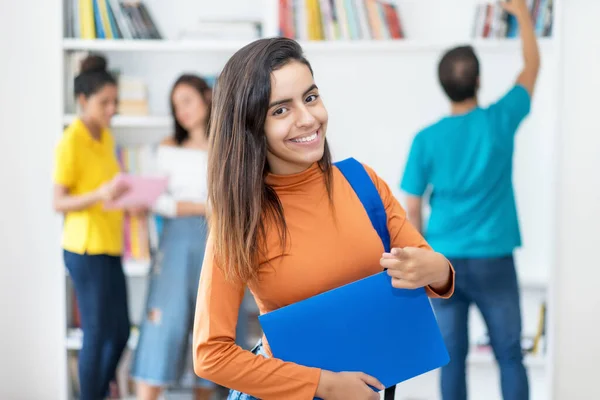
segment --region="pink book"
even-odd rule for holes
[[[150,208],[162,193],[166,190],[168,182],[168,177],[150,177],[127,174],[120,174],[117,178],[116,185],[122,185],[128,189],[117,199],[103,203],[106,209],[118,209],[140,207]]]

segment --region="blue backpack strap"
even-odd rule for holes
[[[390,252],[390,238],[387,226],[387,217],[384,206],[379,193],[371,178],[361,163],[353,158],[348,158],[334,164],[343,174],[354,190],[367,212],[373,226],[382,240],[384,246],[385,252]]]
[[[385,252],[390,252],[390,239],[389,232],[387,228],[387,217],[384,206],[379,193],[371,178],[361,163],[352,157],[333,164],[340,170],[352,187],[366,210],[369,217],[374,228],[377,232],[384,246]],[[391,400],[395,399],[396,385],[384,389],[384,400]]]

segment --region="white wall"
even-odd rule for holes
[[[600,13],[600,2],[584,0],[563,0],[564,5],[563,28],[563,52],[564,56],[562,118],[560,151],[559,225],[556,255],[558,260],[558,269],[555,275],[555,309],[553,314],[556,338],[553,345],[555,353],[554,393],[557,400],[584,399],[600,399],[598,379],[600,352],[600,299],[599,294],[600,271],[597,251],[600,238],[600,137],[598,127],[598,117],[600,85],[600,27],[597,18]]]
[[[10,1],[2,0],[0,8],[0,176],[2,183],[0,223],[0,308],[0,398],[12,400],[51,400],[64,398],[65,367],[64,360],[64,271],[61,264],[58,233],[59,221],[51,210],[51,188],[50,176],[53,144],[60,133],[61,123],[60,90],[61,62],[60,43],[61,29],[60,0]]]

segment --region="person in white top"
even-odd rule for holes
[[[137,381],[136,390],[138,399],[149,400],[158,399],[164,389],[179,382],[185,370],[187,356],[191,355],[190,339],[199,279],[207,236],[206,210],[207,198],[207,156],[208,144],[207,127],[210,116],[211,98],[211,89],[205,80],[197,76],[185,74],[179,77],[173,87],[170,99],[175,128],[174,134],[158,146],[156,157],[158,173],[169,176],[168,190],[157,200],[152,209],[164,222],[160,233],[159,248],[153,262],[153,269],[146,308],[132,370],[132,377]],[[216,385],[195,376],[195,399],[205,400],[211,397]],[[240,310],[241,328],[247,321],[247,316]]]

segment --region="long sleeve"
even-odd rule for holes
[[[414,226],[408,221],[405,211],[392,193],[388,185],[369,167],[365,166],[381,197],[386,211],[388,229],[390,236],[391,247],[415,247],[432,250],[430,246]],[[448,262],[451,274],[451,288],[445,293],[437,293],[429,286],[425,288],[429,297],[433,297],[450,298],[454,292],[455,280],[455,273],[454,268]]]
[[[196,307],[193,338],[194,368],[197,375],[220,385],[237,390],[265,400],[274,399],[308,400],[314,397],[318,385],[321,369],[311,368],[273,358],[266,358],[243,349],[235,344],[235,332],[239,308],[244,296],[244,284],[227,280],[219,267],[215,265],[212,247],[212,240],[209,234],[200,280]]]

